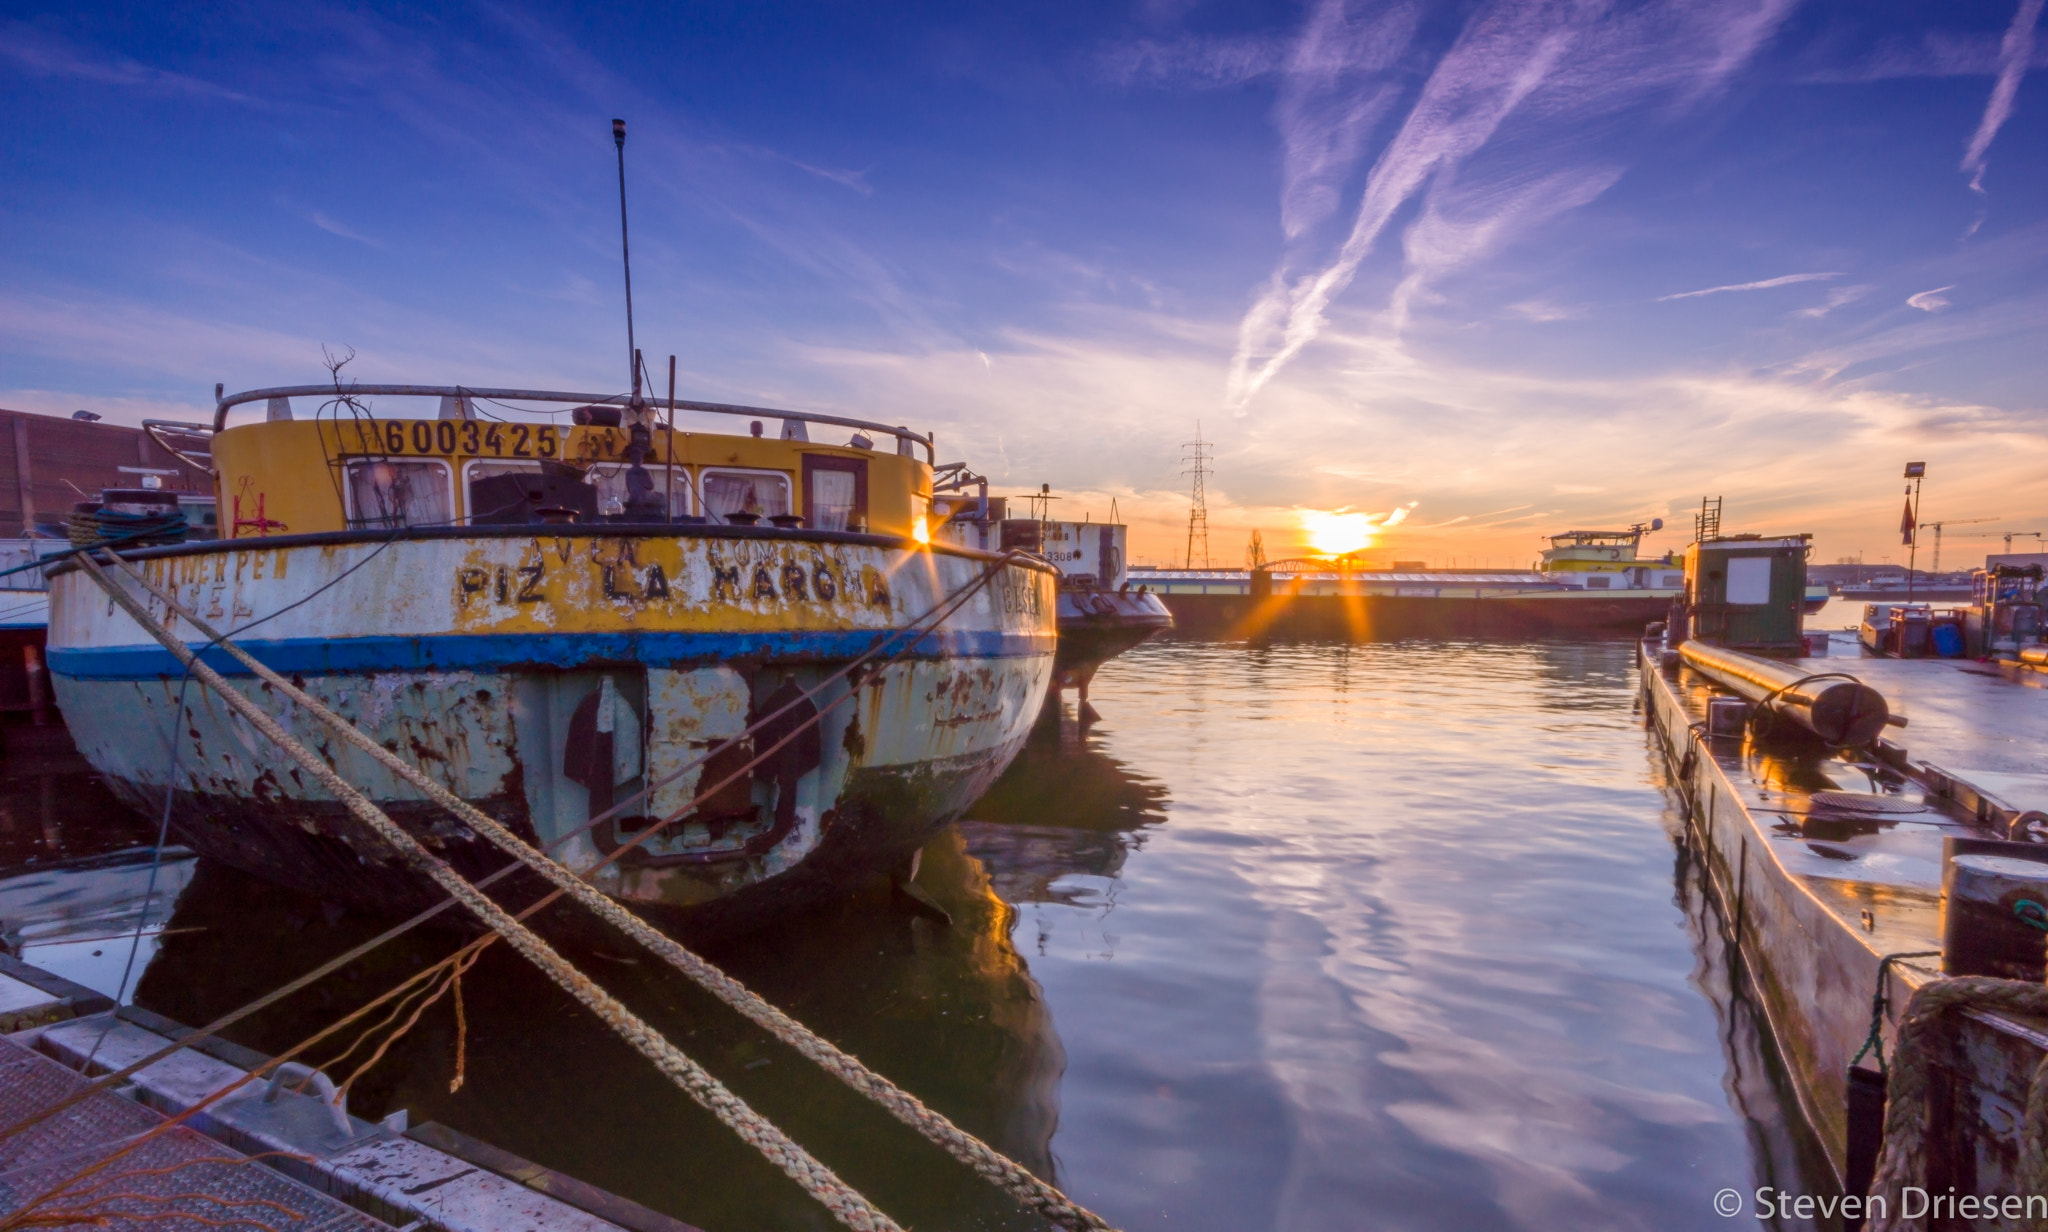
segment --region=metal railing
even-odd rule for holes
[[[217,393],[213,431],[225,430],[228,413],[234,406],[277,398],[307,397],[330,399],[344,395],[359,396],[481,398],[495,401],[534,402],[628,407],[634,403],[632,395],[451,386],[397,385],[350,385],[338,389],[332,384],[267,388],[226,395]],[[880,433],[924,447],[928,463],[935,463],[935,447],[931,438],[903,427],[829,414],[710,402],[642,397],[641,404],[654,409],[668,409],[833,425]]]

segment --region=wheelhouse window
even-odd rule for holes
[[[580,473],[559,463],[518,460],[482,459],[466,462],[463,473],[470,520],[507,521],[492,508],[493,502],[478,485],[483,481],[509,476],[537,476],[552,471],[573,476]],[[581,500],[568,502],[584,509],[587,516],[615,516],[623,512],[627,490],[626,463],[595,464],[580,472],[581,481],[593,490],[587,507]],[[668,497],[670,517],[688,514],[694,509],[690,474],[684,466],[668,467],[646,466],[656,493]],[[513,521],[523,520],[530,511],[522,509]]]
[[[730,468],[708,468],[702,473],[701,487],[706,515],[716,522],[744,524],[790,513],[792,500],[790,476],[784,472]]]
[[[436,460],[400,459],[360,459],[347,462],[343,471],[348,504],[348,521],[351,528],[381,528],[446,524],[454,519],[452,473],[447,463]]]
[[[608,516],[623,513],[627,491],[627,463],[591,465],[587,471],[587,481],[597,489],[599,514]],[[691,495],[691,478],[686,468],[648,465],[646,469],[653,482],[655,493],[666,498],[669,517],[691,514],[694,510]]]
[[[867,462],[863,459],[804,455],[803,470],[806,525],[814,529],[839,531],[867,529]]]

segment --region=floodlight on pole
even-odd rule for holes
[[[1912,603],[1915,580],[1915,563],[1917,556],[1917,534],[1920,521],[1920,494],[1926,468],[1924,461],[1906,463],[1904,477],[1912,481],[1911,499],[1911,514],[1906,542],[1909,547],[1909,558],[1906,602]]]
[[[641,375],[638,349],[635,342],[630,277],[630,256],[627,225],[626,194],[623,154],[627,128],[623,119],[613,118],[612,129],[617,152],[621,224],[622,258],[624,269],[625,297],[628,332],[629,367],[631,375],[632,401],[637,413],[641,390]]]

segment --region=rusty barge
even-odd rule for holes
[[[645,398],[411,386],[308,387],[220,395],[210,443],[225,538],[122,553],[140,572],[131,592],[196,652],[207,642],[189,616],[217,623],[245,650],[467,799],[627,903],[681,921],[738,924],[825,897],[900,865],[987,788],[1020,749],[1052,679],[1056,570],[1041,560],[932,542],[930,440],[903,428],[812,413],[670,401],[667,423]],[[200,852],[284,885],[383,912],[413,911],[437,898],[277,750],[253,738],[76,565],[52,568],[49,672],[80,751],[126,800],[153,814],[170,794],[176,828]],[[292,729],[468,876],[496,868],[488,848],[371,760],[293,714]],[[747,435],[677,429],[675,411],[755,418]],[[571,411],[572,424],[484,413],[514,401]],[[253,695],[268,686],[216,648],[204,659]],[[370,399],[437,400],[432,417],[390,415]],[[847,444],[812,443],[811,431],[852,428]],[[254,403],[266,416],[231,426],[231,412]],[[849,674],[842,669],[887,644],[895,649]]]
[[[2040,1143],[2048,1120],[2035,1077],[2048,1055],[2048,908],[2048,760],[2048,695],[2023,662],[1863,659],[1853,635],[1805,636],[1793,602],[1803,578],[1804,540],[1749,537],[1710,540],[1688,549],[1685,619],[1651,626],[1639,650],[1643,712],[1682,818],[1683,859],[1700,867],[1712,896],[1711,924],[1730,988],[1768,1028],[1788,1098],[1812,1133],[1827,1176],[1810,1177],[1834,1227],[2015,1229],[2048,1226]]]

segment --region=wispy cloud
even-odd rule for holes
[[[1802,80],[1815,83],[1861,83],[1908,78],[1978,76],[1998,76],[2002,68],[2001,40],[1997,34],[1930,30],[1921,32],[1915,40],[1895,38],[1879,43],[1871,53],[1859,59],[1828,64],[1806,74]],[[2031,67],[2048,67],[2048,58],[2038,51],[2031,61]]]
[[[192,76],[145,65],[125,57],[95,55],[81,50],[50,32],[24,21],[0,21],[0,56],[32,76],[73,78],[100,84],[249,104],[259,102],[251,96]]]
[[[874,189],[865,178],[874,170],[872,166],[857,170],[823,167],[795,158],[772,148],[734,143],[730,148],[764,159],[785,164],[827,181],[838,184],[864,196],[872,196]]]
[[[1967,147],[1960,169],[1971,174],[1970,188],[1980,193],[1984,191],[1982,183],[1987,166],[1986,156],[1992,142],[2012,111],[2018,88],[2034,51],[2035,32],[2043,7],[2043,0],[2020,0],[2015,16],[2000,44],[1998,75],[1984,113]]]
[[[1114,45],[1096,52],[1092,64],[1096,76],[1114,85],[1188,89],[1219,88],[1242,84],[1278,72],[1290,53],[1284,39],[1252,36],[1240,37],[1205,37],[1186,36],[1174,39],[1142,39]]]
[[[1400,83],[1380,78],[1408,48],[1420,16],[1413,4],[1396,4],[1368,19],[1356,14],[1341,0],[1327,0],[1310,14],[1306,27],[1285,60],[1282,88],[1274,112],[1282,143],[1281,229],[1288,241],[1296,241],[1336,212],[1345,182],[1358,160],[1366,140],[1400,97]]]
[[[1444,173],[1426,194],[1423,213],[1404,235],[1403,248],[1408,273],[1392,294],[1384,320],[1395,334],[1407,328],[1411,308],[1430,282],[1492,254],[1518,234],[1596,199],[1622,176],[1619,167],[1577,167],[1545,175],[1491,180],[1468,192],[1458,178]]]
[[[1787,275],[1739,284],[1731,284],[1659,296],[1655,302],[1665,302],[1733,292],[1744,292],[1835,278],[1843,276],[1840,272],[1814,272]]]
[[[1791,0],[1732,0],[1722,5],[1675,0],[1612,17],[1602,6],[1560,7],[1521,0],[1500,0],[1477,13],[1432,70],[1413,105],[1369,172],[1350,231],[1327,258],[1305,259],[1294,241],[1245,315],[1226,381],[1226,399],[1240,410],[1322,332],[1330,304],[1344,292],[1401,208],[1431,185],[1446,185],[1522,111],[1517,137],[1538,145],[1549,135],[1569,153],[1571,143],[1554,132],[1624,110],[1650,111],[1660,94],[1680,108],[1708,94],[1745,62],[1788,10]],[[1351,117],[1374,118],[1389,86],[1371,57],[1385,55],[1388,38],[1332,39],[1330,32],[1363,28],[1341,0],[1325,0],[1310,17],[1298,45],[1320,68],[1321,80],[1346,80],[1325,62],[1334,49],[1337,62],[1357,65],[1341,107],[1334,98],[1306,112],[1316,122],[1302,142],[1287,125],[1299,113],[1279,112],[1284,144],[1324,153],[1312,175],[1283,189],[1282,231],[1292,241],[1316,214],[1362,125]],[[1590,167],[1536,181],[1517,168],[1521,192],[1498,190],[1499,213],[1447,228],[1448,207],[1432,208],[1417,253],[1442,256],[1442,240],[1458,229],[1473,252],[1496,247],[1517,228],[1593,199],[1619,173],[1611,167]],[[1413,267],[1399,294],[1410,303],[1420,285]],[[1412,27],[1388,26],[1405,44]],[[1466,183],[1465,194],[1485,194],[1486,186]]]
[[[1909,297],[1906,303],[1929,315],[1908,315],[1904,319],[1888,314],[1864,332],[1856,333],[1772,369],[1791,376],[1831,383],[1850,371],[1867,371],[1877,365],[1896,366],[1902,358],[1935,356],[1945,349],[1994,338],[2024,337],[2039,333],[2042,320],[2048,320],[2048,294],[2018,295],[1952,311],[1944,293],[1955,288],[1941,287]]]
[[[1839,308],[1864,297],[1875,288],[1868,285],[1858,285],[1831,289],[1823,303],[1797,310],[1793,315],[1803,319],[1821,319]]]
[[[1584,319],[1589,311],[1583,306],[1561,305],[1545,300],[1529,300],[1508,305],[1505,312],[1525,320],[1540,323]]]
[[[871,196],[875,189],[865,180],[872,167],[855,170],[842,170],[819,167],[790,158],[791,165],[820,178],[842,185],[864,196]]]
[[[313,211],[307,218],[313,225],[336,236],[348,239],[380,250],[384,246],[380,241],[359,233],[319,211]]]
[[[1951,302],[1944,293],[1954,289],[1954,285],[1950,285],[1916,293],[1908,297],[1906,302],[1908,306],[1930,313],[1937,312],[1950,306]]]

